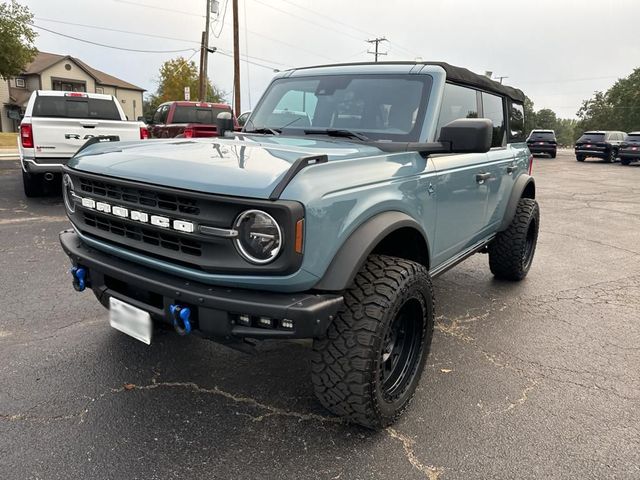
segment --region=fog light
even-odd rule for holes
[[[238,316],[238,323],[245,326],[250,326],[251,323],[250,316],[245,314],[242,314]]]
[[[285,319],[284,318],[281,322],[281,324],[282,328],[291,329],[293,329],[293,320]]]
[[[260,326],[261,326],[269,328],[273,327],[273,321],[271,318],[267,317],[261,317],[260,316],[259,321]]]

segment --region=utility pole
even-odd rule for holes
[[[232,0],[233,14],[233,37],[234,69],[234,112],[236,116],[241,114],[241,103],[240,80],[240,57],[239,40],[238,17],[238,0]]]
[[[207,93],[207,77],[208,66],[209,40],[210,24],[211,0],[206,0],[206,21],[205,30],[203,34],[201,45],[200,71],[199,84],[199,101],[206,101]]]
[[[366,52],[374,55],[375,61],[377,64],[378,60],[378,56],[381,55],[387,55],[387,52],[379,52],[379,43],[389,41],[384,37],[378,37],[376,38],[367,40],[366,42],[368,43],[375,44],[375,49],[373,52],[371,51]]]

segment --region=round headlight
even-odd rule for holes
[[[74,197],[75,195],[74,190],[74,186],[71,178],[68,174],[64,174],[63,179],[63,186],[62,184],[64,202],[67,209],[70,213],[75,213],[75,206]]]
[[[282,233],[280,227],[273,217],[267,213],[259,210],[249,210],[240,214],[235,221],[234,227],[239,234],[234,241],[237,249],[242,256],[247,260],[256,264],[265,264],[274,260],[278,255],[281,250],[283,243]]]

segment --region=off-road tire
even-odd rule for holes
[[[42,174],[32,174],[28,173],[23,170],[22,172],[23,184],[24,192],[26,197],[31,198],[43,196],[45,194],[45,190],[44,179]]]
[[[312,362],[312,379],[316,396],[325,408],[350,421],[372,429],[381,429],[393,423],[409,405],[421,376],[431,343],[434,321],[434,309],[433,290],[428,270],[418,263],[384,255],[371,255],[354,279],[353,285],[344,292],[344,306],[329,327],[325,338],[314,340]],[[394,319],[399,318],[407,305],[412,305],[420,315],[409,315],[415,325],[415,334],[404,338],[413,338],[415,357],[411,365],[405,368],[407,375],[400,391],[392,397],[387,396],[383,383],[384,353],[389,332],[393,331]]]
[[[621,161],[621,165],[626,165],[624,166],[630,165],[631,161],[630,159],[626,158],[621,158],[620,163]]]
[[[577,161],[579,162],[583,162],[585,161],[585,157],[581,155],[577,155],[576,158]]]
[[[498,278],[515,281],[521,280],[528,274],[535,252],[539,227],[539,207],[535,199],[521,198],[517,206],[515,216],[507,229],[499,233],[488,247],[490,271]]]

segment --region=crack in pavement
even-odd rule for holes
[[[614,245],[602,242],[592,239],[581,237],[574,235],[564,233],[549,231],[551,230],[545,230],[544,233],[549,234],[567,237],[573,239],[597,244],[606,247],[611,248],[629,253],[636,256],[640,255],[640,252],[638,252]]]
[[[109,394],[117,394],[129,391],[149,391],[164,388],[180,388],[190,390],[194,392],[218,396],[236,403],[244,404],[254,408],[266,410],[262,415],[257,416],[236,412],[236,415],[246,416],[256,423],[272,416],[295,418],[299,421],[314,421],[325,423],[348,425],[347,421],[339,417],[330,417],[312,413],[305,413],[287,410],[263,403],[250,397],[231,393],[221,389],[217,386],[210,388],[202,387],[194,382],[156,382],[160,375],[158,368],[152,368],[153,376],[149,385],[137,385],[125,382],[122,387],[114,388],[102,393],[96,397],[89,399],[79,412],[63,415],[58,415],[49,417],[35,416],[20,413],[16,414],[0,414],[0,420],[11,421],[26,421],[40,423],[47,423],[53,421],[80,419],[79,423],[83,422],[85,417],[89,412],[91,405]],[[418,458],[414,450],[415,441],[407,436],[390,427],[384,430],[390,438],[395,439],[401,442],[408,462],[416,469],[425,475],[428,480],[438,480],[444,469],[430,465],[423,464]]]
[[[389,435],[390,437],[398,440],[402,443],[407,459],[414,468],[423,473],[428,480],[438,480],[444,469],[441,467],[436,467],[432,465],[424,465],[417,457],[414,450],[415,441],[407,436],[390,427],[385,430]]]

